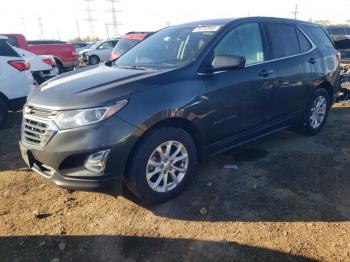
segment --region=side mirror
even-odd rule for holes
[[[214,72],[221,71],[230,70],[238,68],[244,68],[246,63],[246,58],[241,56],[229,55],[218,55],[220,56],[215,56],[212,62],[211,67],[212,68],[208,68],[208,70]]]

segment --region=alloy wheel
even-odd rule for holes
[[[327,101],[325,97],[323,96],[320,96],[316,97],[311,108],[310,120],[310,124],[312,128],[316,129],[320,127],[323,123],[325,119],[327,111]]]
[[[184,178],[186,176],[189,162],[188,153],[186,147],[181,143],[177,141],[168,141],[163,143],[154,150],[149,159],[147,164],[146,171],[146,176],[147,182],[151,189],[155,191],[160,193],[164,193],[172,190],[178,186]]]

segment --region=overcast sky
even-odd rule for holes
[[[292,12],[297,2],[299,11],[298,18],[305,20],[328,20],[338,23],[344,22],[350,18],[350,0],[335,0],[331,1],[313,0],[298,0],[294,1],[282,0],[210,0],[121,0],[116,5],[121,12],[116,14],[121,24],[118,31],[122,34],[129,31],[147,31],[160,29],[168,23],[175,24],[197,20],[215,18],[253,16],[271,16],[293,18]],[[87,3],[81,0],[1,0],[0,33],[24,33],[28,39],[40,39],[40,33],[38,17],[42,17],[43,31],[43,38],[67,40],[78,36],[77,21],[79,25],[81,37],[91,34],[89,23],[85,20],[87,16]],[[111,4],[106,0],[91,0],[91,9],[95,10],[92,14],[94,20],[94,35],[103,38],[107,38],[106,23],[112,23]],[[112,34],[113,27],[108,25],[109,33]]]

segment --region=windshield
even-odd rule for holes
[[[200,26],[198,27],[184,27],[180,28],[176,27],[172,28],[167,28],[162,30],[148,38],[137,45],[122,56],[115,62],[115,65],[121,67],[129,67],[138,68],[138,67],[154,69],[173,68],[182,66],[193,60],[200,51],[213,37],[222,26]]]
[[[138,43],[140,42],[140,40],[132,39],[120,39],[116,46],[114,47],[113,52],[121,55],[122,54],[123,54],[134,46]]]
[[[94,44],[89,48],[94,49],[95,49],[102,43],[104,42],[102,41],[100,41]]]

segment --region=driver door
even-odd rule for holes
[[[265,122],[269,120],[269,115],[271,111],[272,92],[275,79],[275,73],[265,61],[266,53],[263,39],[259,23],[246,23],[237,26],[227,33],[214,49],[213,56],[240,56],[245,57],[246,61],[245,67],[222,71],[217,72],[205,75],[209,93],[208,98],[211,110],[211,133],[212,143],[219,147],[224,146],[228,143],[236,143],[235,141],[247,136]]]

